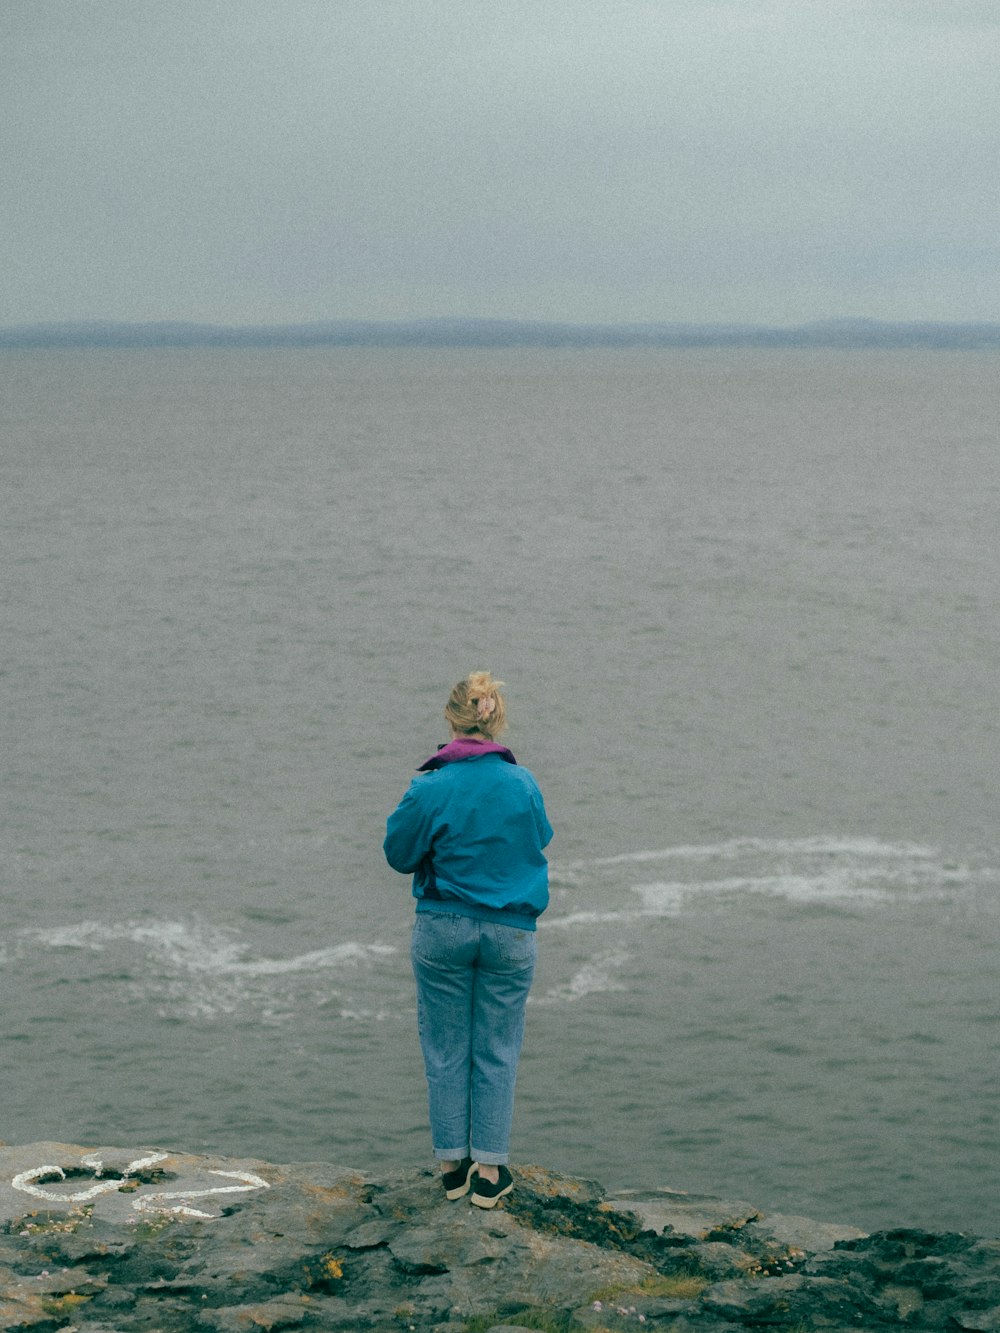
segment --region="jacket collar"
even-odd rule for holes
[[[433,770],[451,763],[480,758],[492,754],[499,754],[507,763],[516,764],[515,757],[510,750],[496,742],[475,740],[469,737],[459,736],[448,743],[439,747],[437,753],[419,766],[417,772]]]

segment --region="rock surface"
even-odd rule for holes
[[[662,1190],[607,1194],[599,1185],[532,1167],[516,1167],[516,1191],[491,1212],[445,1200],[435,1172],[417,1168],[373,1175],[326,1164],[285,1165],[156,1151],[40,1143],[0,1149],[0,1329],[55,1333],[252,1333],[256,1330],[383,1330],[493,1333],[526,1327],[563,1331],[660,1329],[683,1333],[772,1328],[792,1331],[910,1329],[1000,1331],[1000,1241],[899,1230],[873,1235],[789,1215],[766,1215],[748,1204]]]

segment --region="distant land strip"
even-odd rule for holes
[[[117,348],[223,348],[344,346],[349,347],[501,348],[535,347],[554,348],[699,347],[774,348],[891,348],[1000,349],[1000,323],[885,322],[867,319],[840,319],[815,322],[788,328],[738,325],[652,324],[597,325],[478,319],[438,318],[396,322],[340,321],[237,327],[178,322],[133,323],[106,321],[43,323],[0,329],[0,349]]]

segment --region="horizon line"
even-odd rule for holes
[[[100,319],[45,321],[0,327],[0,348],[91,346],[295,346],[322,345],[459,347],[548,346],[653,346],[873,347],[877,346],[1000,347],[1000,321],[890,320],[864,316],[827,318],[785,325],[756,323],[671,321],[587,322],[471,316],[429,316],[387,320],[353,318],[253,324],[225,324],[185,320],[138,320]]]

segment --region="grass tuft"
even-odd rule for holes
[[[504,1324],[538,1331],[538,1333],[575,1333],[580,1327],[567,1313],[540,1309],[528,1309],[512,1315],[501,1315],[497,1312],[472,1317],[466,1322],[464,1333],[484,1333],[496,1324]]]
[[[640,1284],[610,1286],[593,1293],[590,1301],[615,1302],[626,1296],[639,1296],[651,1298],[694,1300],[712,1283],[707,1278],[691,1274],[680,1273],[672,1275],[659,1274],[646,1278]]]

